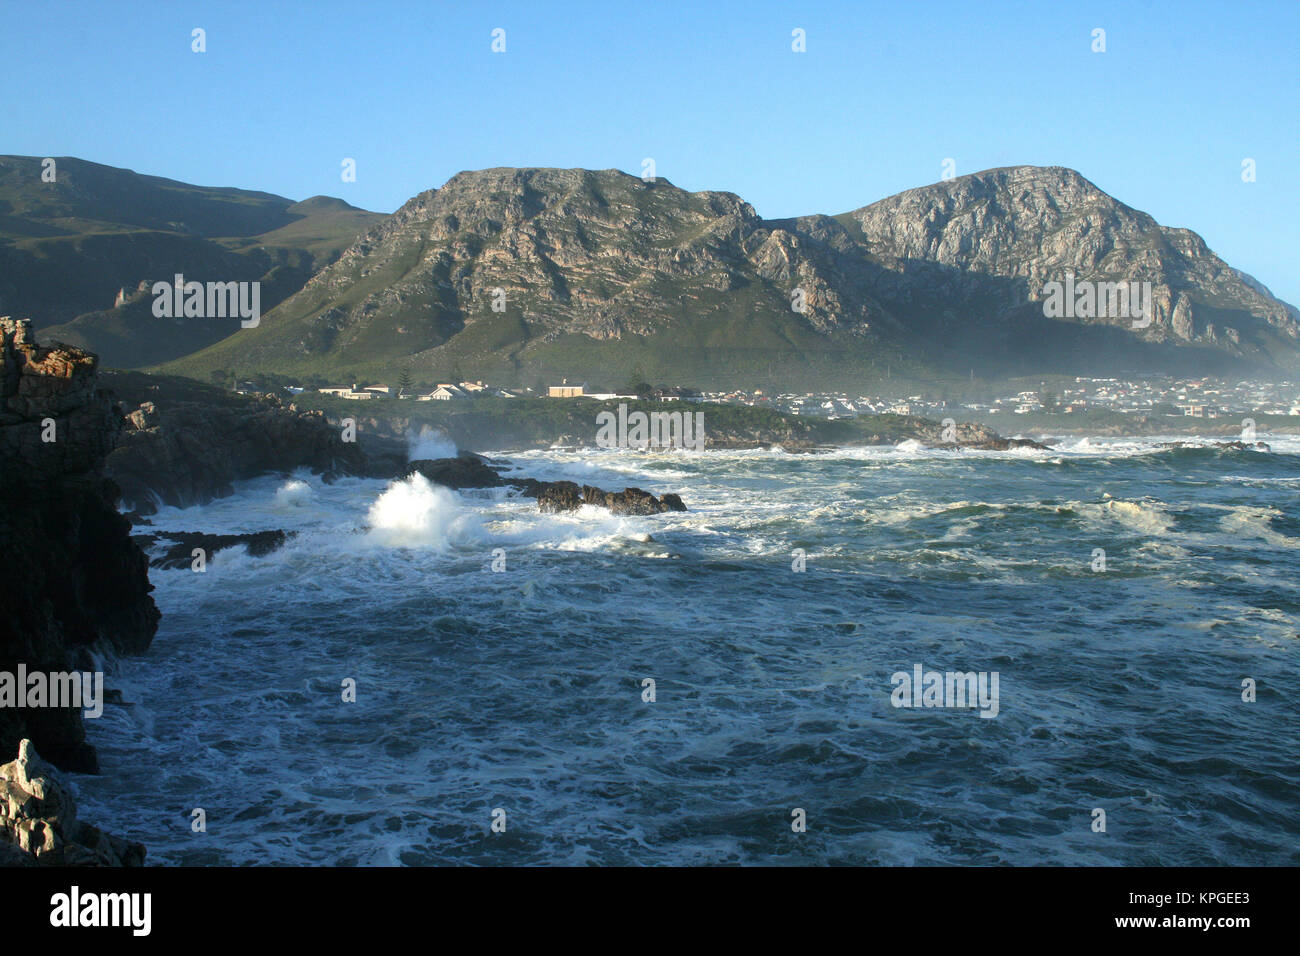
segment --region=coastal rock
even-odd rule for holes
[[[390,478],[400,475],[405,467],[405,448],[398,442],[368,436],[364,442],[345,440],[345,429],[328,421],[320,411],[303,411],[273,395],[241,396],[206,386],[138,373],[116,373],[107,377],[116,397],[136,407],[125,416],[125,431],[119,444],[107,458],[106,471],[120,486],[123,502],[138,516],[154,515],[160,505],[187,507],[231,495],[234,482],[269,473],[287,474],[304,467],[329,479],[341,475]]]
[[[52,865],[61,866],[142,866],[147,852],[143,845],[113,836],[90,824],[78,821],[76,804],[71,792],[52,766],[40,758],[31,740],[25,738],[19,743],[17,759],[0,766],[0,866]]]
[[[278,550],[288,538],[293,537],[295,533],[281,530],[267,530],[258,532],[222,535],[199,532],[164,532],[134,535],[134,540],[144,549],[150,548],[160,539],[173,542],[163,553],[150,561],[150,566],[165,569],[191,568],[194,560],[194,549],[201,549],[204,553],[204,561],[209,560],[215,553],[236,546],[245,546],[250,557],[260,557]]]
[[[457,457],[431,460],[423,459],[410,462],[410,469],[421,474],[432,482],[456,490],[464,488],[481,488],[503,486],[505,482],[496,470],[490,466],[485,459],[470,452],[461,452]]]
[[[991,438],[954,443],[953,447],[957,447],[969,449],[1003,451],[1025,448],[1047,451],[1051,450],[1050,446],[1033,440],[1020,438],[1005,438],[996,436]]]
[[[1041,450],[1050,450],[1049,446],[1030,439],[1003,437],[987,426],[969,422],[945,424],[928,419],[911,418],[909,427],[910,437],[932,447],[1004,451],[1019,448],[1031,448]],[[895,444],[895,440],[881,443]]]
[[[659,498],[639,488],[629,487],[620,492],[608,492],[594,486],[580,486],[570,481],[542,482],[529,479],[522,483],[523,495],[537,498],[540,511],[548,513],[573,512],[585,504],[603,507],[618,515],[652,515],[670,511],[687,511],[678,495],[671,493]]]
[[[531,486],[523,491],[526,495],[537,498],[540,511],[547,513],[559,513],[577,510],[583,503],[582,490],[575,482],[563,481],[539,483],[530,479]]]
[[[1239,440],[1206,443],[1183,441],[1177,441],[1161,443],[1159,447],[1173,449],[1189,449],[1210,447],[1223,450],[1246,451],[1271,451],[1271,446],[1261,441],[1248,442]]]
[[[627,515],[649,515],[661,513],[665,508],[655,496],[641,489],[633,487],[627,488],[620,492],[607,492],[593,486],[583,486],[583,503],[606,507],[614,514]]]
[[[72,347],[43,348],[35,342],[28,321],[0,317],[0,671],[13,673],[21,661],[29,671],[56,672],[91,669],[93,650],[131,655],[149,647],[160,615],[152,599],[146,556],[130,538],[130,523],[116,511],[117,487],[100,472],[124,426],[108,395],[97,387],[95,356]],[[16,754],[20,739],[30,738],[53,763],[65,769],[92,772],[98,768],[95,752],[87,742],[80,708],[0,708],[0,761]]]

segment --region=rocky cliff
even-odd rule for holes
[[[55,672],[95,670],[90,652],[140,653],[150,645],[160,616],[150,596],[146,557],[131,540],[129,522],[116,512],[117,487],[101,471],[122,430],[121,418],[107,394],[97,387],[95,356],[74,348],[42,348],[34,341],[29,322],[0,319],[0,672],[15,673],[20,662],[30,671]],[[14,757],[21,739],[30,738],[44,755],[62,768],[95,771],[95,751],[86,741],[80,708],[0,708],[0,760]]]
[[[329,423],[321,412],[304,411],[272,395],[245,396],[191,382],[141,373],[105,373],[104,384],[127,411],[123,435],[107,459],[106,471],[120,488],[124,508],[141,517],[155,513],[159,504],[186,507],[232,494],[234,482],[267,473],[287,473],[301,466],[330,477],[342,474],[389,478],[403,471],[406,461],[406,442],[367,434],[362,427],[347,435],[341,426]]]

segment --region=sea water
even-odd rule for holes
[[[1160,447],[1158,440],[1071,439],[1049,451],[983,452],[896,448],[648,454],[614,450],[504,454],[512,474],[681,494],[688,512],[624,518],[595,507],[553,516],[503,489],[453,492],[421,479],[322,481],[307,474],[243,482],[231,498],[155,516],[156,530],[295,531],[281,550],[253,559],[239,547],[210,556],[205,571],[152,570],[162,624],[148,654],[118,662],[108,682],[123,698],[87,727],[103,772],[78,779],[83,817],[147,845],[153,864],[1300,864],[1300,709],[1296,706],[1300,552],[1300,439],[1270,437],[1271,451]],[[895,707],[891,675],[916,669],[998,674],[999,702],[991,720],[970,707]]]

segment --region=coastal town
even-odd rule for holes
[[[398,385],[353,383],[309,389],[300,385],[281,386],[291,396],[310,391],[347,400],[462,401],[481,397],[613,400],[646,400],[725,403],[767,408],[787,414],[835,419],[862,415],[895,414],[935,418],[947,415],[994,416],[1014,421],[1013,416],[1037,414],[1083,415],[1090,412],[1177,416],[1206,419],[1233,418],[1248,415],[1300,416],[1300,383],[1252,381],[1230,382],[1211,378],[1177,379],[1171,377],[1136,380],[1076,377],[1061,384],[1024,389],[981,400],[950,399],[942,394],[851,394],[843,391],[779,392],[762,389],[710,391],[668,386],[607,389],[565,379],[558,384],[537,388],[496,386],[482,381],[445,382],[422,388]],[[236,391],[250,393],[267,390],[255,382],[241,382]]]

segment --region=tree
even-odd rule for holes
[[[399,388],[398,395],[399,397],[412,387],[412,379],[409,367],[405,368],[400,372],[399,383]]]
[[[636,394],[640,395],[651,390],[651,386],[647,382],[647,376],[641,363],[638,362],[634,367],[628,380],[625,384],[624,390]]]

